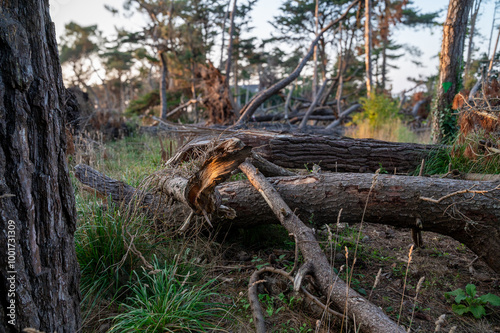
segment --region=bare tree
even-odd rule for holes
[[[64,114],[66,99],[66,92],[63,84],[54,27],[50,17],[48,0],[20,0],[16,1],[1,1],[0,22],[0,112],[0,218],[1,222],[0,245],[2,253],[0,259],[0,332],[20,332],[29,327],[46,332],[79,332],[80,320],[79,268],[76,258],[73,234],[76,228],[76,214],[74,197],[66,162],[66,140]]]

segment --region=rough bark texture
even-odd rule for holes
[[[1,222],[0,237],[0,311],[0,332],[21,332],[24,328],[32,327],[45,332],[78,332],[80,324],[79,266],[76,259],[73,235],[76,227],[76,214],[73,192],[68,174],[65,151],[66,145],[64,117],[66,98],[62,79],[54,28],[50,18],[48,1],[23,0],[11,1],[0,0],[0,218]],[[15,321],[8,307],[13,300],[15,305]],[[8,291],[12,281],[16,287],[13,298]],[[8,226],[14,227],[14,233],[8,233]],[[7,256],[8,250],[15,252],[11,258]],[[16,281],[6,280],[14,276]]]
[[[478,194],[460,194],[437,203],[422,200],[421,197],[438,199],[451,193],[465,189],[482,190],[490,190],[498,186],[498,182],[470,181],[423,177],[413,177],[386,175],[379,175],[371,193],[364,220],[368,222],[383,224],[404,228],[413,228],[417,226],[416,219],[422,220],[422,230],[434,232],[449,236],[465,244],[497,272],[500,272],[500,263],[498,259],[500,248],[500,208],[499,202],[500,190],[493,191],[486,196]],[[368,193],[373,182],[374,174],[325,173],[307,176],[279,177],[269,179],[283,199],[301,219],[310,219],[316,225],[334,223],[339,210],[343,209],[342,222],[357,223],[361,221]],[[232,220],[214,217],[212,222],[237,227],[251,227],[257,225],[279,223],[258,192],[246,181],[222,183],[216,189],[225,205],[236,211],[236,218]],[[79,179],[85,184],[102,193],[114,194],[112,199],[121,203],[121,196],[126,197],[128,192],[121,187],[113,188],[112,183],[91,179],[86,181]],[[93,177],[102,177],[98,172]],[[130,191],[136,191],[131,187],[126,187]]]
[[[440,56],[440,75],[437,98],[432,122],[433,138],[435,143],[442,142],[447,134],[451,134],[447,128],[455,125],[446,123],[450,121],[451,105],[454,98],[461,88],[461,66],[463,62],[464,41],[467,29],[467,25],[470,9],[474,0],[450,0],[448,9],[447,18],[444,24],[442,46]]]
[[[352,139],[344,137],[333,137],[301,134],[281,134],[259,131],[241,131],[226,134],[238,138],[251,147],[269,161],[286,168],[312,168],[313,164],[317,164],[324,170],[343,172],[373,172],[382,167],[390,173],[394,173],[395,168],[397,173],[405,173],[413,171],[421,164],[422,159],[427,157],[430,152],[440,149],[441,146],[403,143],[396,143],[367,139]],[[205,136],[197,139],[180,149],[176,155],[169,162],[170,166],[188,159],[193,148],[202,148],[215,137]]]
[[[498,259],[500,248],[500,206],[497,202],[500,198],[500,189],[486,195],[461,194],[437,203],[421,200],[420,196],[437,199],[454,192],[466,189],[489,190],[498,186],[498,182],[485,182],[384,175],[379,175],[371,194],[364,221],[406,228],[416,227],[416,218],[421,218],[424,231],[430,231],[449,236],[463,243],[484,260],[495,272],[500,272],[500,263]],[[372,184],[373,174],[348,174],[337,173],[269,179],[288,205],[303,219],[309,219],[316,224],[334,223],[339,210],[343,208],[342,221],[352,223],[360,222],[368,193]],[[276,223],[275,219],[263,200],[259,198],[259,193],[243,182],[224,183],[217,188],[226,204],[237,212],[236,222],[241,226],[248,226],[266,223]]]
[[[160,117],[163,119],[167,119],[168,107],[167,95],[168,81],[168,68],[167,61],[165,51],[160,51],[159,56],[161,64],[161,70],[160,91],[161,109],[161,113]]]
[[[344,312],[359,325],[362,332],[377,332],[381,333],[390,332],[406,332],[394,322],[378,307],[368,301],[359,294],[347,286],[344,281],[340,280],[334,273],[324,253],[321,249],[311,229],[304,224],[293,212],[281,197],[273,186],[250,164],[246,162],[239,167],[247,176],[252,185],[257,189],[282,224],[288,232],[293,233],[306,263],[311,265],[312,272],[323,294],[328,296],[332,303],[339,309],[344,309]]]

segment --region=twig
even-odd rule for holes
[[[484,195],[486,194],[500,189],[500,185],[499,185],[494,188],[490,190],[471,190],[474,186],[469,189],[457,191],[444,196],[438,199],[429,198],[425,197],[419,197],[420,200],[426,201],[438,204],[442,201],[449,198],[457,195],[469,193],[476,194],[480,194]]]
[[[295,279],[290,274],[283,270],[272,267],[264,267],[259,270],[255,271],[251,276],[249,285],[248,294],[249,299],[252,310],[252,315],[254,319],[255,324],[257,333],[265,333],[265,322],[263,313],[262,308],[259,301],[257,291],[257,285],[266,281],[267,280],[259,280],[259,276],[264,273],[268,272],[281,275],[286,278],[293,283]],[[331,309],[324,304],[316,297],[307,291],[304,287],[300,287],[300,291],[311,301],[330,314],[339,317],[343,317],[342,314]]]

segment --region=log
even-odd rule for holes
[[[303,134],[278,134],[271,132],[248,130],[218,135],[217,138],[232,137],[237,137],[247,145],[254,147],[254,151],[273,163],[283,167],[301,169],[306,168],[312,168],[313,164],[319,164],[323,170],[342,172],[374,172],[382,166],[388,173],[408,173],[414,171],[420,166],[422,159],[426,159],[429,154],[445,147],[444,146],[389,142],[369,139],[353,139],[345,137],[337,137]],[[203,149],[211,140],[215,140],[215,136],[205,135],[191,141],[179,149],[177,153],[169,161],[168,165],[175,165],[190,158],[193,149]]]
[[[488,182],[387,175],[378,175],[376,183],[372,190],[363,221],[411,229],[418,227],[425,231],[429,231],[449,236],[464,244],[481,258],[496,272],[500,274],[500,262],[497,257],[500,252],[500,195],[499,182]],[[360,223],[374,174],[323,173],[305,176],[277,177],[269,179],[283,199],[300,218],[307,219],[317,225],[333,223],[333,216],[337,216],[339,210],[343,209],[342,222]],[[232,219],[212,215],[212,222],[223,227],[251,227],[257,225],[279,223],[258,192],[246,181],[221,183],[215,190],[220,194],[222,202],[236,212],[236,219]],[[114,201],[121,202],[129,197],[129,193],[136,190],[129,186],[124,186],[96,172],[89,172],[91,167],[80,165],[74,168],[76,176],[82,183],[112,197]],[[432,202],[424,198],[438,199],[463,190],[470,190],[446,198],[438,202]],[[469,191],[489,191],[474,193]],[[184,220],[175,222],[180,225]],[[417,218],[422,222],[417,224]],[[82,174],[88,175],[83,179]]]
[[[500,274],[500,262],[497,257],[500,252],[500,182],[488,182],[387,175],[379,175],[375,186],[372,190],[364,217],[365,222],[389,225],[402,228],[416,228],[418,218],[422,223],[417,226],[423,231],[430,231],[449,236],[464,244],[481,258],[496,272]],[[270,181],[286,202],[303,219],[307,219],[316,225],[333,223],[332,216],[337,216],[339,210],[343,209],[342,222],[359,223],[362,218],[367,196],[372,183],[373,174],[358,174],[330,173],[307,176],[281,177],[271,178]],[[218,190],[226,204],[237,212],[237,218],[231,222],[239,226],[250,226],[267,223],[277,223],[276,219],[259,194],[245,182],[232,182],[219,185]],[[438,199],[463,190],[471,190],[457,194],[438,202],[432,202],[424,198]],[[483,193],[470,191],[489,191]]]
[[[281,197],[276,190],[254,166],[246,162],[240,165],[240,169],[246,174],[249,180],[262,196],[285,228],[294,235],[305,260],[304,267],[311,266],[307,269],[315,278],[323,294],[339,309],[343,309],[346,314],[358,324],[362,332],[377,332],[381,333],[390,332],[406,332],[393,321],[378,307],[368,301],[355,291],[348,287],[333,271],[326,256],[320,247],[311,229],[304,224],[293,212]],[[265,332],[261,323],[256,322],[258,332]]]

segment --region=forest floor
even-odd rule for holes
[[[250,275],[257,269],[269,265],[290,270],[294,263],[294,241],[280,225],[264,226],[219,233],[208,231],[176,237],[148,219],[128,220],[122,210],[85,189],[73,176],[79,223],[75,238],[78,258],[82,273],[82,313],[85,332],[119,332],[145,330],[145,325],[149,325],[149,332],[163,331],[153,327],[160,322],[154,318],[160,312],[170,311],[171,317],[163,323],[175,331],[189,331],[185,329],[175,329],[175,321],[191,321],[196,324],[192,331],[255,332],[247,292]],[[351,275],[350,286],[382,309],[393,321],[398,321],[412,332],[435,332],[437,318],[446,314],[440,332],[449,332],[453,325],[457,327],[455,332],[500,332],[500,307],[485,307],[487,314],[478,320],[468,313],[460,316],[452,311],[453,297],[447,299],[444,294],[474,283],[478,296],[490,293],[500,296],[500,280],[487,266],[462,244],[448,237],[428,232],[423,233],[424,248],[413,249],[409,266],[408,259],[412,242],[409,230],[397,230],[391,227],[367,223],[350,225],[337,221],[336,215],[329,226],[333,234],[322,228],[316,232],[318,240],[339,276],[344,279]],[[70,159],[70,165],[86,163],[111,177],[136,186],[147,176],[163,167],[158,139],[148,136],[137,136],[109,143],[83,142],[77,145],[76,153]],[[260,285],[260,298],[269,332],[355,332],[353,324],[328,315],[300,295],[294,293],[290,284],[278,276],[267,276],[268,282]],[[180,319],[181,315],[159,302],[156,308],[148,306],[155,300],[173,297],[170,290],[161,289],[159,278],[163,269],[168,280],[177,281],[176,287],[179,295],[195,290],[202,308],[213,307],[212,311],[198,311],[194,318]],[[153,274],[143,273],[144,259],[155,267]],[[417,285],[423,276],[420,290],[416,296]],[[352,257],[355,250],[357,254],[354,269]],[[378,285],[372,288],[380,269]]]

